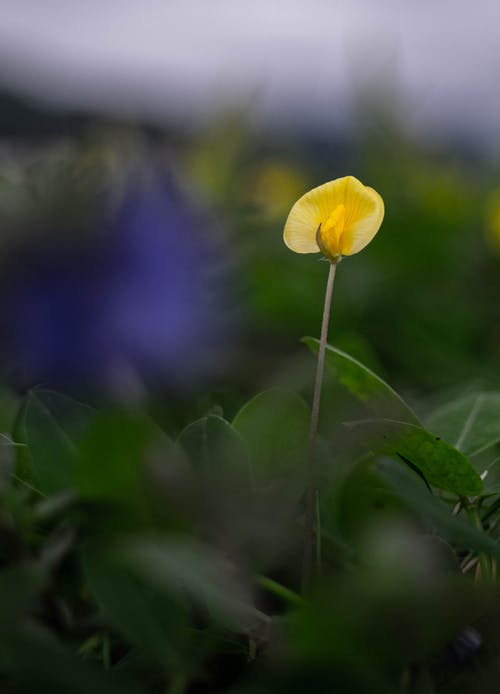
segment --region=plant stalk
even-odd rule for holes
[[[317,526],[316,521],[317,491],[317,468],[316,443],[322,387],[323,383],[325,359],[331,305],[336,268],[336,263],[330,263],[326,289],[320,339],[310,424],[306,495],[305,524],[302,583],[304,592],[308,590],[310,584],[316,545],[319,540],[316,536]]]

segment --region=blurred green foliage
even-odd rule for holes
[[[15,408],[18,412],[12,438],[6,437],[2,506],[0,677],[5,692],[124,691],[301,691],[307,682],[317,692],[340,688],[363,692],[487,691],[496,674],[494,651],[499,625],[496,567],[500,552],[497,530],[500,508],[498,491],[484,489],[476,469],[495,473],[497,439],[488,424],[500,415],[497,392],[472,401],[464,412],[463,399],[427,417],[431,432],[414,423],[387,419],[379,395],[389,393],[400,409],[416,417],[389,386],[357,360],[330,348],[340,358],[332,362],[340,380],[362,404],[357,420],[344,427],[332,421],[320,440],[321,494],[318,510],[321,570],[311,592],[299,598],[303,519],[302,500],[307,442],[308,406],[299,396],[285,389],[266,390],[244,405],[232,423],[212,413],[188,425],[173,442],[145,412],[89,407],[51,390],[32,390]],[[436,427],[453,433],[458,448],[436,435]],[[475,442],[469,459],[460,451]]]

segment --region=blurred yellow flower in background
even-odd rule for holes
[[[249,195],[252,202],[259,210],[268,216],[275,218],[280,217],[288,210],[290,201],[297,198],[308,184],[307,179],[300,169],[286,162],[276,160],[266,162],[256,170],[250,182],[250,188]]]
[[[485,221],[487,240],[492,250],[499,254],[500,254],[500,188],[497,189],[491,193],[486,203],[485,217]]]
[[[284,243],[296,253],[315,253],[320,252],[333,263],[337,263],[343,255],[352,255],[362,250],[374,237],[381,225],[384,215],[384,204],[380,195],[373,189],[364,185],[353,176],[346,176],[326,183],[313,189],[301,197],[293,206],[288,216],[284,230]]]

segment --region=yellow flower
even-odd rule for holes
[[[313,189],[304,195],[293,205],[286,222],[284,230],[284,242],[292,250],[298,253],[313,253],[322,252],[332,263],[336,263],[345,255],[352,255],[362,250],[374,237],[381,225],[384,215],[384,204],[380,195],[373,189],[364,185],[353,176],[347,176],[326,183]]]

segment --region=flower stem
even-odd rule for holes
[[[315,521],[317,501],[317,478],[316,441],[318,425],[321,394],[324,373],[325,357],[331,304],[336,267],[336,263],[330,263],[326,289],[316,373],[310,424],[307,482],[306,493],[305,526],[302,582],[304,591],[308,589],[310,583],[316,544],[319,540],[316,536],[317,526]]]

